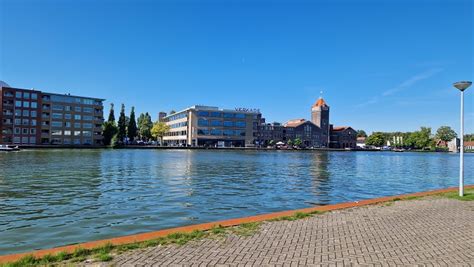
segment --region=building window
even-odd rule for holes
[[[62,130],[52,130],[51,133],[51,135],[56,135],[57,136],[58,135],[62,135]]]
[[[37,124],[37,120],[36,119],[32,119],[31,121],[31,125],[34,126],[38,125]]]
[[[22,128],[22,133],[23,135],[27,135],[28,133],[28,128]]]
[[[21,119],[15,119],[15,125],[21,125]]]
[[[21,129],[19,128],[14,128],[14,133],[18,135],[21,133]]]
[[[51,124],[52,128],[53,127],[61,128],[62,126],[62,122],[58,121],[52,121]]]
[[[235,124],[236,127],[246,127],[246,122],[242,121],[236,121]]]
[[[25,99],[29,99],[30,97],[30,93],[26,92],[25,93],[24,91],[23,96]]]
[[[13,141],[15,144],[19,144],[21,142],[21,138],[19,137],[15,137],[14,136]]]
[[[59,111],[63,111],[64,107],[61,105],[52,105],[52,110]]]
[[[199,118],[198,121],[198,126],[208,126],[209,124],[208,120],[201,118]]]
[[[222,115],[222,113],[220,112],[210,112],[209,116],[212,117],[221,117]]]
[[[83,128],[88,129],[94,128],[93,127],[92,123],[83,123]]]
[[[15,107],[22,107],[22,101],[15,101]]]
[[[223,125],[226,127],[233,127],[234,125],[235,124],[231,121],[224,121]]]
[[[71,111],[71,106],[65,106],[64,110],[67,111]]]
[[[209,112],[207,111],[199,111],[197,112],[198,116],[208,117],[209,116]]]
[[[34,135],[35,133],[36,135],[36,129],[34,128],[30,128],[30,134]]]
[[[73,116],[69,113],[65,113],[64,116],[65,119],[70,120],[72,117]]]
[[[66,138],[64,139],[63,140],[63,144],[68,144],[66,145],[71,144],[71,139],[67,138]]]
[[[28,144],[29,140],[29,138],[27,137],[22,137],[22,144]]]
[[[81,144],[81,140],[79,139],[74,139],[74,145],[80,145]]]
[[[70,128],[71,126],[71,122],[65,122],[64,125],[66,128]]]
[[[211,120],[211,126],[222,126],[222,121],[216,120]]]
[[[22,125],[29,125],[29,119],[23,119],[22,121]]]
[[[93,105],[94,104],[94,100],[90,99],[84,99],[82,100],[83,104],[89,105]]]
[[[55,119],[62,119],[63,118],[63,114],[61,113],[52,113],[52,118]]]
[[[81,136],[81,131],[74,131],[74,136]]]
[[[216,129],[211,129],[210,134],[211,132],[211,135],[217,136],[222,135],[222,130]]]
[[[84,113],[93,113],[93,108],[88,107],[84,107],[83,110]]]
[[[234,113],[224,113],[223,116],[225,118],[234,118]]]
[[[75,112],[81,112],[81,107],[79,106],[77,106],[74,108]]]
[[[17,91],[15,94],[16,98],[22,98],[22,92]]]
[[[22,113],[21,110],[17,109],[15,109],[14,114],[15,112],[15,116],[21,116]]]
[[[37,117],[37,111],[32,110],[30,113],[31,115],[31,117]]]
[[[77,120],[81,120],[81,115],[76,115],[78,114],[74,115],[74,119]]]
[[[224,130],[223,133],[224,136],[233,136],[234,135],[234,131],[232,130]]]
[[[246,118],[246,114],[242,113],[236,113],[235,116],[236,118],[240,118],[241,119]]]
[[[92,132],[90,131],[83,131],[83,136],[92,136]]]
[[[77,128],[81,128],[81,123],[74,123],[74,128],[79,129]]]
[[[70,136],[71,135],[71,131],[67,130],[65,130],[64,133],[65,136]]]
[[[37,102],[31,102],[31,108],[32,108],[36,109],[37,107]]]
[[[31,93],[31,99],[36,100],[38,96],[37,93]]]
[[[90,121],[94,120],[93,119],[93,116],[85,115],[83,116],[83,120]]]
[[[29,108],[30,106],[30,102],[26,101],[23,101],[23,107],[25,108]]]
[[[209,135],[209,130],[205,129],[198,129],[198,135]]]
[[[36,144],[36,138],[34,137],[30,137],[29,140],[30,138],[29,143],[32,144]]]
[[[29,117],[30,115],[30,114],[29,110],[24,110],[23,109],[22,114],[24,117]]]

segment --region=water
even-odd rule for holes
[[[456,186],[458,181],[458,155],[437,153],[343,152],[241,151],[165,150],[27,150],[16,153],[0,153],[0,254],[15,253],[156,230],[167,228],[305,207],[351,201]],[[466,184],[474,184],[474,154],[467,154],[465,159],[466,173]]]

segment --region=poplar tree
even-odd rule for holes
[[[135,118],[135,114],[134,107],[132,107],[130,115],[129,122],[127,129],[127,135],[130,141],[133,142],[135,139],[137,135],[137,126]]]
[[[118,130],[117,137],[119,142],[123,142],[126,136],[126,126],[127,128],[126,122],[125,109],[125,105],[123,104],[122,103],[121,110],[118,122]]]

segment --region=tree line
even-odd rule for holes
[[[156,141],[160,140],[163,145],[163,138],[170,128],[170,127],[163,122],[158,121],[154,122],[148,112],[140,114],[137,121],[135,114],[135,109],[133,106],[129,116],[125,116],[125,105],[122,104],[118,121],[116,121],[115,116],[114,104],[112,102],[107,121],[104,122],[102,126],[103,138],[103,145],[115,147],[130,144],[135,144],[140,141],[145,142]]]
[[[358,137],[367,137],[365,144],[371,146],[381,147],[387,144],[389,140],[391,147],[404,148],[421,149],[430,148],[434,148],[438,146],[438,141],[443,141],[441,146],[457,137],[457,133],[448,126],[442,126],[436,130],[436,134],[432,134],[432,129],[429,127],[421,127],[418,131],[410,132],[374,132],[369,136],[362,130],[358,132]],[[471,133],[470,138],[474,137]]]

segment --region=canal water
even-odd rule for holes
[[[351,201],[456,186],[458,181],[458,155],[442,153],[342,152],[300,151],[231,151],[179,150],[89,150],[27,150],[9,153],[0,153],[0,254],[15,253],[156,230],[167,228],[305,207]],[[474,184],[474,154],[466,154],[466,184]]]

